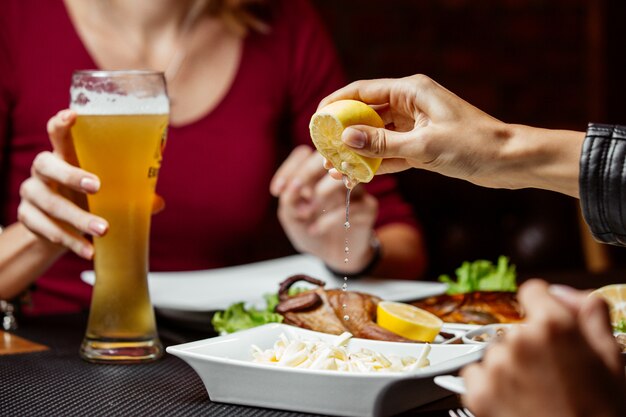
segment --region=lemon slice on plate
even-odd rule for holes
[[[387,301],[380,301],[377,307],[377,324],[382,327],[392,332],[411,340],[426,342],[432,342],[439,332],[444,322],[433,314],[427,311],[409,304]]]
[[[347,177],[354,184],[359,182],[366,183],[370,181],[382,162],[382,158],[372,158],[359,155],[345,146],[341,140],[341,135],[345,128],[354,125],[367,125],[379,128],[384,127],[384,123],[378,113],[365,103],[354,100],[339,100],[328,105],[319,110],[312,116],[309,127],[312,140],[318,151],[341,173]]]
[[[626,321],[626,284],[612,284],[600,288],[592,292],[591,295],[596,295],[604,298],[609,306],[611,322],[613,326],[618,325],[622,320]]]

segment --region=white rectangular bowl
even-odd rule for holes
[[[302,338],[315,340],[332,341],[336,336],[311,331],[287,325],[274,323],[224,336],[168,347],[167,352],[186,361],[200,376],[212,401],[261,407],[342,416],[387,416],[402,412],[450,395],[448,391],[437,386],[433,381],[434,376],[451,373],[465,365],[481,358],[483,347],[479,345],[431,345],[430,366],[412,372],[376,373],[352,373],[333,371],[286,368],[252,362],[252,344],[263,349],[271,348],[283,332],[290,338]],[[366,348],[385,354],[419,356],[425,344],[383,342],[361,339],[351,339],[347,347],[354,351]]]

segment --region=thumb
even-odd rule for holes
[[[54,152],[66,161],[78,167],[78,161],[73,144],[70,130],[76,120],[76,113],[71,110],[67,109],[61,111],[49,120],[47,126],[48,135]]]
[[[389,158],[407,157],[407,155],[402,155],[401,149],[408,138],[408,132],[397,132],[385,129],[362,125],[351,126],[345,129],[342,134],[342,142],[359,154],[370,157]]]

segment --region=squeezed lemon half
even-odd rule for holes
[[[433,314],[427,311],[412,305],[403,303],[387,301],[380,301],[377,307],[377,324],[382,327],[396,334],[415,341],[432,342],[439,332],[444,322]]]
[[[365,103],[354,100],[339,100],[320,109],[312,116],[309,127],[312,140],[318,151],[341,173],[346,176],[354,185],[358,182],[367,183],[371,180],[382,162],[382,158],[372,158],[359,155],[345,146],[341,140],[342,131],[349,126],[356,125],[367,125],[379,128],[384,127],[384,123],[378,113]]]
[[[590,295],[595,295],[604,298],[609,306],[610,316],[612,325],[615,326],[622,320],[626,320],[626,284],[614,284],[605,286],[593,291]]]

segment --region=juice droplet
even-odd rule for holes
[[[350,319],[349,315],[344,315],[343,319],[345,320],[343,321],[348,321]]]
[[[344,251],[347,255],[349,252],[349,247],[346,246],[344,250]]]
[[[344,310],[347,308],[347,304],[343,304],[342,307]]]
[[[345,262],[347,264],[349,261],[350,260],[346,257],[344,260],[344,264]]]
[[[344,283],[342,286],[342,290],[345,291],[346,291],[348,286],[347,287],[347,283]]]
[[[348,279],[348,277],[346,276],[344,276],[344,281],[347,281]]]
[[[346,221],[344,224],[344,228],[347,229],[349,229],[351,226],[349,221]]]

